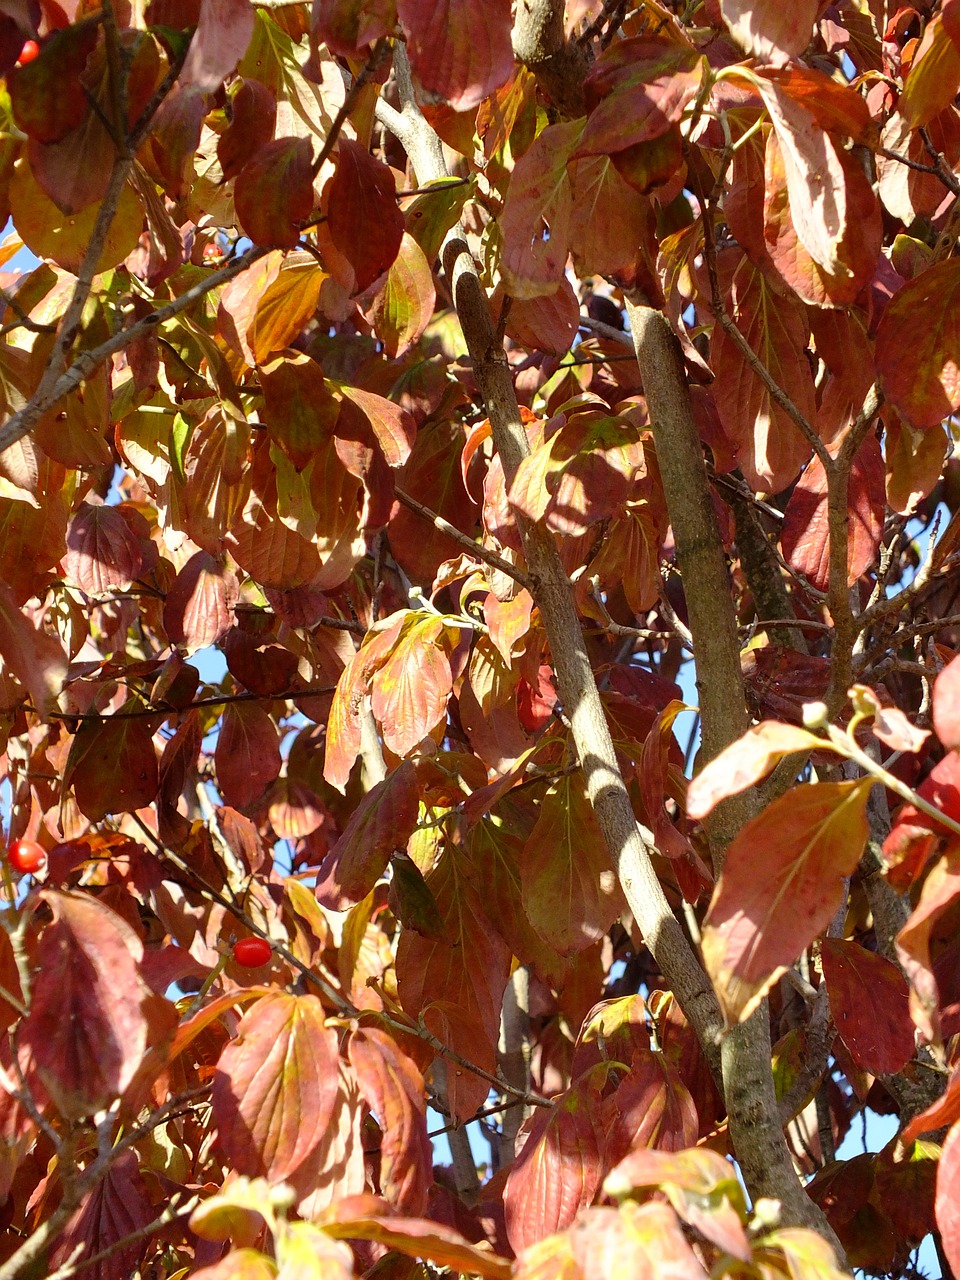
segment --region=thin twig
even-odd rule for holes
[[[444,518],[405,492],[397,488],[394,495],[400,503],[429,522],[440,532],[466,549],[469,553],[507,576],[529,590],[532,584],[530,575],[521,570],[499,555],[487,549],[462,532]]]

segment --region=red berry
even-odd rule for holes
[[[8,856],[10,864],[16,871],[26,874],[33,874],[42,869],[46,863],[47,859],[46,851],[36,842],[26,839],[20,839],[12,842],[9,847]]]
[[[40,52],[40,47],[37,41],[28,38],[24,43],[21,49],[17,62],[21,66],[31,62],[37,58]]]
[[[269,942],[259,937],[248,937],[239,940],[233,944],[232,952],[235,962],[244,968],[255,968],[260,967],[268,963],[272,955],[272,948]]]

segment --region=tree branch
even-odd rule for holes
[[[725,555],[717,526],[701,443],[693,415],[681,349],[666,317],[639,297],[627,298],[627,307],[683,582],[697,662],[697,675],[705,759],[711,759],[745,732],[749,724],[743,689],[736,622]],[[829,1240],[842,1259],[843,1249],[819,1208],[809,1199],[798,1180],[783,1133],[771,1067],[771,1048],[768,1007],[765,1001],[751,1017],[728,1032],[721,1045],[722,1082],[735,1153],[750,1195],[780,1200],[785,1222],[812,1227]],[[713,813],[707,830],[715,867],[719,871],[728,844],[756,809],[757,795],[749,793],[726,800]]]
[[[715,995],[665,897],[651,861],[653,842],[649,832],[641,835],[615,753],[568,581],[554,539],[545,528],[516,515],[528,567],[535,581],[534,593],[548,636],[561,697],[587,784],[588,794],[632,913],[660,969],[666,975],[716,1074],[719,1068],[718,1037],[723,1023]],[[502,348],[497,346],[487,299],[461,227],[449,232],[443,251],[443,262],[508,486],[529,449],[511,377]],[[404,52],[399,46],[394,54],[402,105],[399,139],[405,146],[419,183],[447,177],[438,138],[416,106]],[[389,117],[379,116],[391,128]]]
[[[399,502],[434,526],[437,530],[457,543],[479,560],[496,569],[529,590],[532,586],[531,577],[502,557],[479,544],[442,517],[397,487],[393,494]]]

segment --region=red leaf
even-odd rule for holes
[[[507,316],[506,333],[515,341],[532,351],[561,356],[569,350],[574,340],[579,322],[579,300],[569,280],[563,277],[559,288],[549,296],[530,299],[514,299]]]
[[[952,750],[960,749],[960,656],[952,660],[938,675],[934,684],[933,695],[933,721],[936,734],[945,747]]]
[[[362,1027],[350,1037],[348,1052],[362,1093],[379,1123],[383,1134],[381,1150],[380,1181],[385,1196],[399,1213],[417,1216],[427,1208],[427,1194],[432,1181],[432,1147],[427,1135],[423,1077],[412,1059],[401,1050],[393,1038],[374,1027]]]
[[[955,1125],[948,1134],[941,1152],[937,1174],[935,1209],[936,1219],[946,1260],[955,1274],[960,1270],[960,1125]]]
[[[590,112],[577,152],[578,156],[607,155],[660,137],[680,121],[686,107],[696,95],[703,75],[704,60],[695,48],[667,39],[632,38],[611,43],[590,69],[584,84],[588,102],[596,104]]]
[[[99,822],[108,813],[133,812],[150,804],[156,796],[159,784],[158,762],[151,731],[144,719],[128,717],[122,713],[143,709],[141,703],[135,702],[124,706],[118,716],[83,722],[72,745],[64,780],[64,788],[72,784],[80,811],[94,822]]]
[[[340,838],[321,863],[317,873],[316,894],[321,904],[342,912],[361,901],[382,875],[393,851],[405,848],[418,819],[419,795],[415,766],[405,760],[385,779],[370,790],[353,812]]]
[[[914,1029],[910,1018],[908,985],[901,971],[890,961],[852,942],[828,938],[822,944],[823,971],[829,996],[831,1013],[840,1035],[858,1066],[874,1074],[898,1072],[913,1055],[915,1047]]]
[[[111,1253],[97,1265],[97,1275],[103,1280],[125,1280],[135,1270],[149,1243],[149,1236],[136,1237],[156,1216],[139,1169],[137,1154],[130,1149],[122,1153],[109,1167],[105,1175],[87,1196],[57,1238],[48,1260],[53,1269],[68,1263],[83,1263],[85,1254],[88,1258],[107,1250]]]
[[[225,182],[236,176],[247,161],[273,138],[277,112],[276,96],[256,79],[244,79],[229,99],[231,107],[230,123],[218,139],[217,156]]]
[[[839,903],[844,879],[855,870],[867,838],[866,804],[871,784],[859,782],[805,784],[791,790],[746,824],[731,844],[703,928],[703,955],[727,1016],[734,1021],[747,1017],[773,982],[829,923]]]
[[[235,180],[234,197],[237,216],[243,229],[256,244],[266,247],[295,248],[300,236],[300,223],[308,218],[314,206],[313,181],[311,167],[311,146],[308,138],[288,137],[269,142],[245,165]]]
[[[508,292],[514,297],[526,299],[553,294],[559,287],[566,265],[570,244],[574,197],[566,168],[582,134],[582,121],[546,126],[514,166],[500,223],[503,245],[501,269]]]
[[[933,1041],[938,1037],[940,1020],[939,993],[931,951],[936,929],[942,918],[960,899],[960,850],[955,846],[932,867],[924,882],[917,905],[898,935],[896,942],[898,957],[912,986],[910,1002],[913,1020],[926,1040]]]
[[[792,567],[804,575],[820,590],[828,591],[830,548],[827,485],[825,473],[819,458],[814,458],[803,473],[788,501],[781,530],[781,544],[784,556]],[[886,506],[883,457],[878,440],[871,434],[864,441],[853,460],[849,480],[847,508],[847,585],[851,587],[874,562],[880,545]]]
[[[324,207],[327,211],[329,232],[335,246],[353,267],[358,292],[365,290],[394,264],[401,247],[405,227],[403,215],[397,206],[395,182],[390,169],[359,144],[342,137],[338,145],[337,170],[324,189]]]
[[[791,483],[810,455],[810,446],[792,419],[772,399],[769,392],[723,329],[718,327],[712,338],[715,402],[725,433],[737,443],[740,466],[754,488],[778,492]],[[805,351],[809,335],[809,321],[799,300],[774,292],[763,274],[745,258],[741,258],[732,271],[728,307],[738,328],[756,355],[808,421],[815,420],[816,408],[814,385]]]
[[[699,1135],[699,1122],[694,1100],[671,1064],[660,1051],[635,1050],[628,1060],[629,1072],[603,1104],[603,1115],[607,1132],[605,1159],[606,1169],[618,1163],[639,1147],[676,1151],[695,1145]]]
[[[236,1172],[266,1177],[271,1184],[288,1181],[302,1194],[304,1174],[309,1169],[311,1183],[315,1174],[311,1158],[323,1142],[337,1096],[337,1042],[335,1032],[326,1028],[322,1002],[312,995],[295,996],[279,992],[260,999],[241,1019],[236,1036],[222,1051],[214,1079],[212,1105],[221,1147]]]
[[[254,9],[248,0],[201,0],[199,21],[193,35],[179,79],[181,85],[194,87],[204,94],[214,93],[225,79],[236,67],[251,41],[255,26]]]
[[[416,425],[412,416],[401,407],[384,397],[358,387],[344,385],[341,389],[342,394],[366,419],[389,467],[400,467],[408,461],[416,436]]]
[[[480,7],[472,0],[397,0],[397,12],[407,37],[407,47],[412,66],[425,90],[448,102],[455,111],[468,111],[506,82],[513,70],[514,62],[511,41],[511,13],[509,0],[489,0]]]
[[[876,363],[884,393],[908,422],[917,428],[935,426],[960,406],[960,260],[952,259],[931,267],[903,286],[886,307],[876,336]]]
[[[71,521],[67,535],[67,547],[64,563],[67,574],[83,590],[91,595],[128,590],[140,573],[143,560],[140,544],[127,522],[115,507],[82,503]]]
[[[68,661],[62,645],[56,637],[36,627],[19,608],[15,597],[5,583],[0,582],[0,653],[6,666],[17,678],[28,692],[34,709],[41,719],[46,719],[55,706],[67,675]]]
[[[547,1109],[539,1109],[525,1124],[520,1139],[523,1143],[511,1168],[504,1192],[504,1210],[508,1239],[517,1253],[547,1236],[568,1227],[581,1209],[592,1202],[602,1182],[605,1140],[601,1094],[610,1069],[604,1063],[586,1073]]]
[[[34,1067],[63,1115],[78,1118],[90,1115],[114,1102],[131,1084],[147,1050],[173,1034],[176,1023],[174,1007],[150,990],[140,973],[144,947],[128,923],[90,895],[46,890],[42,895],[54,912],[54,922],[41,933],[30,1014],[23,1023],[21,1044],[31,1052]]]
[[[55,142],[80,125],[89,110],[87,97],[80,76],[96,43],[97,37],[96,27],[85,25],[70,25],[51,35],[34,61],[13,70],[8,79],[12,111],[17,125],[30,137],[44,143]]]
[[[234,624],[234,608],[239,598],[239,584],[235,575],[222,561],[200,550],[186,562],[166,595],[163,612],[164,629],[173,644],[183,645],[189,655],[218,642]]]
[[[225,706],[215,754],[218,783],[225,802],[242,810],[259,799],[280,772],[281,758],[277,726],[265,710],[254,702],[238,702]]]
[[[314,0],[311,21],[312,26],[311,37],[318,44],[325,44],[334,54],[353,59],[366,52],[371,44],[385,36],[392,34],[396,24],[396,9],[394,0]]]

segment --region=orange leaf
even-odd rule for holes
[[[687,792],[687,813],[693,819],[703,819],[723,799],[747,789],[764,777],[781,758],[795,752],[808,752],[820,746],[822,740],[799,726],[766,720],[753,727],[709,762],[691,782]]]
[[[960,407],[960,259],[951,259],[931,267],[903,286],[887,306],[878,328],[876,342],[876,364],[884,392],[907,421],[917,428],[935,426]]]
[[[410,1057],[402,1051],[393,1038],[375,1027],[363,1026],[351,1036],[347,1050],[362,1093],[379,1122],[382,1133],[380,1180],[384,1195],[400,1213],[419,1214],[426,1210],[428,1190],[433,1180],[431,1143],[427,1136],[423,1077]]]

